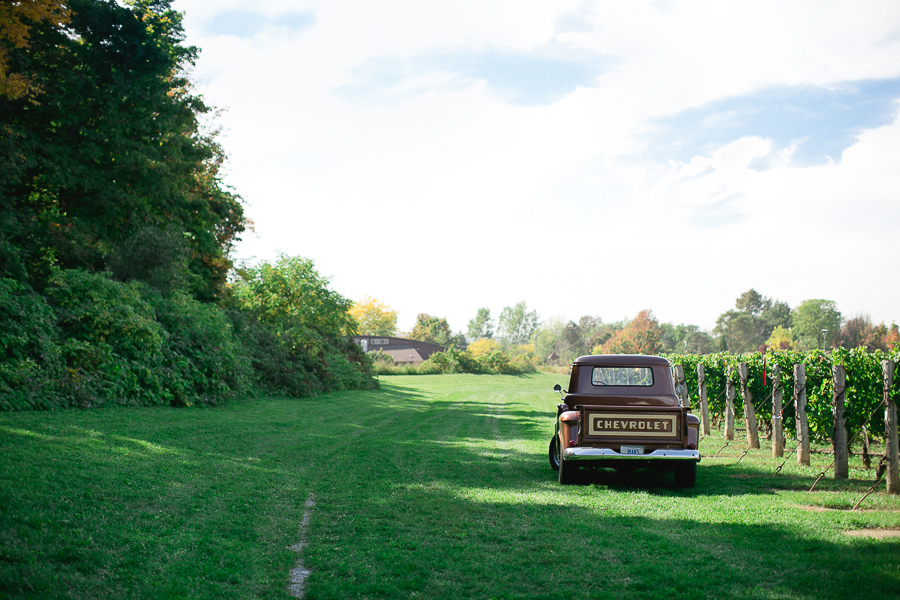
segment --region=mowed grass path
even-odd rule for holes
[[[288,598],[288,574],[299,558],[294,550],[307,497],[315,496],[302,562],[311,572],[306,585],[306,598],[895,598],[900,596],[900,538],[874,540],[846,536],[845,529],[900,527],[900,500],[881,493],[868,498],[861,513],[848,511],[874,478],[873,472],[852,468],[850,482],[822,481],[822,491],[805,492],[831,457],[815,453],[813,468],[797,468],[793,456],[778,476],[768,450],[754,451],[734,465],[744,448],[738,440],[713,459],[723,442],[716,436],[704,440],[696,490],[667,488],[668,479],[646,472],[625,483],[609,472],[583,478],[582,485],[559,487],[545,457],[558,398],[550,391],[554,382],[566,386],[565,376],[454,376],[384,377],[381,391],[341,393],[316,398],[248,400],[215,409],[111,409],[0,415],[0,598]]]

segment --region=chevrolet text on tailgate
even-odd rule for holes
[[[558,404],[556,430],[549,447],[550,465],[557,470],[560,484],[572,484],[579,467],[613,467],[626,477],[641,467],[674,471],[675,486],[694,487],[696,477],[696,467],[701,458],[698,449],[699,420],[676,396],[671,369],[667,360],[661,357],[637,355],[580,356],[574,361],[568,390],[562,390],[558,384],[553,390],[563,393],[563,403]]]

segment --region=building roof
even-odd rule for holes
[[[420,362],[424,360],[417,350],[413,348],[408,349],[388,350],[383,350],[383,353],[391,356],[395,363]]]

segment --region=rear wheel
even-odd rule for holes
[[[683,462],[681,463],[677,463],[674,467],[674,479],[675,487],[682,488],[691,488],[695,487],[696,479],[696,472],[697,462]]]
[[[577,464],[571,461],[567,462],[561,458],[559,464],[558,475],[559,484],[566,485],[574,483],[578,467]]]
[[[554,435],[550,441],[548,452],[550,466],[555,471],[559,471],[560,458],[559,445],[559,440],[558,435]]]

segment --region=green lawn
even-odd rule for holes
[[[875,539],[848,537],[845,529],[900,528],[900,499],[878,493],[867,498],[862,511],[848,511],[874,480],[874,471],[861,470],[858,454],[851,458],[851,480],[837,483],[829,475],[812,495],[806,492],[831,456],[815,452],[813,468],[799,468],[792,456],[779,476],[767,448],[752,452],[735,465],[745,446],[738,440],[711,459],[724,442],[715,435],[702,441],[696,490],[668,488],[669,478],[642,471],[629,483],[606,471],[584,477],[581,485],[559,487],[545,457],[558,398],[550,389],[565,376],[453,376],[383,377],[381,391],[340,393],[313,399],[249,400],[214,409],[110,409],[0,415],[0,598],[288,598],[289,572],[300,556],[310,573],[305,597],[318,598],[894,598],[900,596],[900,538]],[[302,556],[287,548],[299,541],[305,501],[315,497]]]

